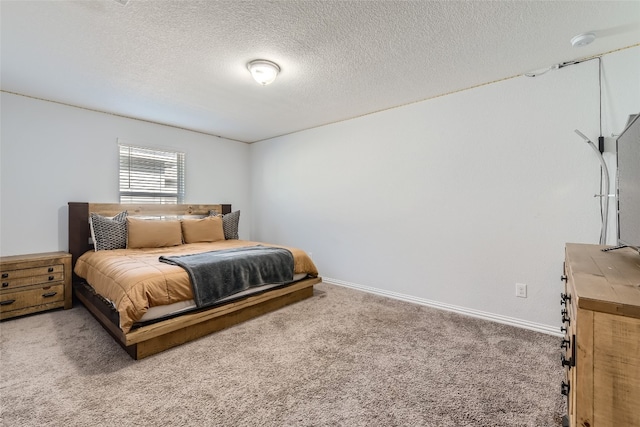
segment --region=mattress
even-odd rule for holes
[[[98,294],[113,303],[119,314],[121,330],[126,334],[135,323],[143,321],[143,317],[151,310],[150,318],[167,315],[167,312],[183,311],[191,309],[193,298],[191,286],[187,272],[181,267],[160,262],[158,258],[162,255],[167,256],[192,254],[210,251],[262,245],[287,248],[294,255],[294,274],[303,278],[308,276],[315,277],[319,274],[311,258],[301,249],[242,240],[223,240],[211,243],[194,243],[162,248],[128,249],[89,251],[78,258],[74,271],[80,277],[86,280]]]

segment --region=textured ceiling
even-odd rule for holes
[[[548,67],[552,64],[593,56],[640,43],[640,2],[636,1],[490,1],[161,1],[130,0],[125,6],[114,0],[86,1],[0,1],[1,32],[1,90],[188,129],[245,142],[253,142],[402,105]],[[253,81],[246,67],[248,60],[269,59],[279,64],[282,71],[275,83],[262,87]],[[598,36],[593,44],[575,49],[570,44],[571,37],[590,30]]]

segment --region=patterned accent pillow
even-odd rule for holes
[[[127,215],[127,211],[123,211],[112,218],[93,213],[90,214],[90,221],[91,234],[94,244],[95,251],[104,250],[122,249],[126,248],[127,238],[127,225],[126,221]]]
[[[210,216],[215,216],[222,217],[224,234],[227,241],[232,239],[236,240],[239,239],[238,228],[239,228],[240,210],[236,211],[226,214],[217,214],[214,210],[210,211]]]

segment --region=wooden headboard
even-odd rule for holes
[[[90,239],[91,235],[89,224],[90,213],[96,213],[105,216],[112,216],[126,210],[129,216],[207,216],[211,210],[224,214],[231,212],[231,204],[200,204],[196,205],[180,204],[129,204],[95,203],[69,202],[69,239],[69,251],[72,255],[72,269],[78,257],[87,251],[93,249]]]

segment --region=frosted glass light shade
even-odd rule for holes
[[[273,62],[266,60],[255,60],[248,63],[247,67],[251,73],[255,81],[262,85],[267,85],[273,82],[276,78],[280,70],[279,66]]]
[[[595,34],[593,33],[585,33],[577,35],[571,39],[571,43],[573,47],[582,47],[587,45],[593,42],[596,38]]]

